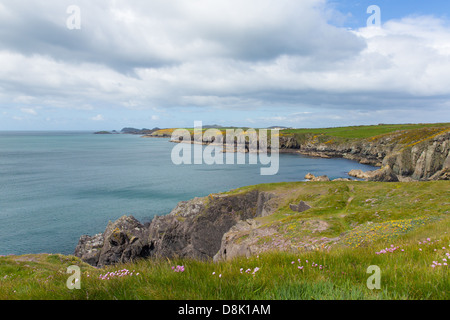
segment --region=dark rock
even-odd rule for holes
[[[373,173],[368,177],[368,181],[385,182],[398,182],[399,180],[397,176],[389,166],[388,166],[381,169],[371,172]]]
[[[240,221],[270,214],[274,211],[276,197],[272,194],[253,190],[253,191],[229,195],[217,195],[180,202],[167,216],[154,217],[149,225],[143,225],[132,216],[123,216],[116,221],[108,223],[105,232],[93,237],[81,236],[74,254],[94,266],[102,266],[133,261],[140,258],[153,257],[164,257],[171,258],[176,257],[193,258],[201,260],[212,259],[219,249],[223,235]]]
[[[77,245],[74,255],[80,258],[87,263],[96,266],[100,257],[100,253],[104,243],[103,234],[98,234],[91,236],[85,235],[81,236]]]
[[[366,180],[366,181],[389,182],[398,182],[399,180],[398,176],[397,176],[389,166],[385,166],[380,169],[376,170],[363,172],[362,170],[351,170],[348,174],[351,176]]]
[[[139,258],[145,258],[150,254],[148,239],[148,229],[132,216],[123,216],[114,222],[109,222],[103,235],[104,243],[99,257],[98,266],[108,265],[118,263],[123,263],[135,260]]]
[[[84,261],[94,266],[103,266],[118,263],[124,263],[138,259],[147,257],[150,253],[150,247],[148,241],[148,230],[132,216],[124,216],[113,222],[109,222],[104,233],[96,235],[92,237],[86,236],[81,237],[75,251],[74,255],[81,258]]]
[[[324,175],[320,176],[316,176],[310,173],[309,172],[306,176],[305,174],[305,179],[307,179],[311,181],[329,181],[331,180],[327,177],[329,176]]]
[[[222,236],[233,226],[239,221],[256,217],[263,212],[264,203],[268,197],[264,196],[260,197],[260,191],[253,191],[242,194],[232,195],[223,195],[212,197],[194,199],[188,202],[182,202],[168,215],[154,218],[150,226],[150,237],[153,249],[152,255],[167,257],[184,257],[195,258],[203,260],[210,259],[216,254],[220,247]]]
[[[303,212],[309,209],[311,209],[311,206],[306,203],[307,202],[301,201],[300,201],[298,205],[292,204],[289,205],[291,210],[298,212]]]

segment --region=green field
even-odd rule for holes
[[[385,124],[366,126],[360,126],[338,127],[331,128],[309,129],[286,129],[281,131],[284,135],[293,134],[311,134],[324,135],[349,139],[363,139],[377,136],[403,130],[409,130],[413,131],[418,129],[443,127],[444,128],[450,128],[450,123],[435,123],[431,124]]]
[[[343,182],[324,182],[318,183],[304,182],[271,184],[252,186],[230,191],[236,193],[257,189],[274,192],[282,197],[277,210],[271,217],[258,218],[266,226],[277,226],[281,236],[292,240],[304,238],[306,231],[300,228],[299,222],[311,219],[320,219],[327,222],[331,227],[314,236],[321,237],[341,236],[341,240],[333,248],[284,252],[276,251],[263,253],[249,258],[241,257],[230,261],[217,263],[178,259],[142,260],[132,263],[97,269],[85,264],[75,257],[55,254],[48,254],[0,257],[0,299],[194,299],[229,299],[233,300],[264,299],[450,299],[450,283],[448,264],[450,257],[450,182],[446,181],[405,183]],[[69,265],[78,265],[81,269],[80,289],[69,290],[65,284],[70,275],[65,272]],[[380,289],[368,289],[366,280],[372,275],[366,271],[372,264],[381,268]],[[302,213],[289,212],[288,204],[300,200],[307,201],[313,208]],[[182,270],[175,271],[177,266],[183,266]]]

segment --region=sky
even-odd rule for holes
[[[450,122],[450,0],[373,0],[369,1],[321,0],[58,0],[13,1],[0,0],[0,130],[119,130],[124,127],[148,128],[191,127],[199,120],[202,124],[259,128],[273,126],[307,128],[394,123]]]

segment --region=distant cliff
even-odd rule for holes
[[[146,129],[147,128],[140,129],[125,127],[120,132],[124,134],[132,134],[141,135],[150,134],[156,131],[160,130],[160,128]]]
[[[318,129],[314,130],[296,129],[280,130],[279,135],[279,153],[298,153],[314,157],[335,158],[344,158],[352,160],[382,168],[379,172],[372,172],[365,176],[368,180],[382,181],[425,180],[448,180],[450,168],[450,124],[438,124],[434,125],[387,125],[338,128],[341,130]],[[191,142],[204,144],[219,143],[227,144],[225,129],[215,129],[223,135],[221,142],[214,136],[195,137],[191,129]],[[174,129],[156,130],[145,137],[163,137],[170,138]],[[250,151],[248,137],[244,147],[246,152]],[[224,146],[224,152],[236,151],[228,149]],[[270,150],[270,138],[266,144]],[[180,141],[171,140],[171,142],[188,142]],[[233,143],[237,147],[237,140]],[[388,132],[378,134],[384,131]]]
[[[289,135],[280,137],[280,148],[296,149],[301,154],[320,157],[341,157],[357,161],[361,163],[382,167],[380,170],[390,170],[401,179],[406,178],[417,180],[448,180],[450,168],[450,128],[442,127],[426,128],[412,130],[403,130],[363,139],[345,140],[328,137],[322,137],[315,135],[306,135],[300,140],[293,135]]]

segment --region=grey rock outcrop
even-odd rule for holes
[[[156,257],[171,258],[175,257],[192,258],[202,260],[212,259],[220,248],[223,235],[241,221],[271,214],[276,208],[276,196],[270,193],[254,190],[248,192],[226,195],[213,195],[181,202],[166,216],[156,216],[148,226],[143,225],[132,216],[123,216],[116,221],[108,223],[105,232],[91,237],[86,235],[81,237],[75,251],[75,255],[90,264],[98,267],[137,260],[141,258]]]
[[[374,176],[373,172],[366,175],[362,173],[354,176],[363,179],[371,179],[385,178],[389,181],[403,180],[409,177],[415,180],[431,180],[448,179],[450,166],[450,129],[438,128],[426,128],[416,131],[402,130],[366,139],[360,139],[355,141],[323,143],[319,141],[317,137],[304,137],[296,151],[302,154],[317,157],[332,158],[344,158],[357,161],[364,164],[368,164],[383,168],[388,166],[392,171],[380,171]]]
[[[267,193],[256,191],[251,191],[243,194],[210,196],[205,198],[199,198],[180,204],[168,215],[154,218],[149,229],[150,241],[152,245],[152,255],[167,257],[189,257],[204,260],[212,258],[219,250],[222,237],[228,230],[242,220],[251,219],[260,216],[270,214],[271,207],[266,205],[274,196]]]
[[[312,250],[323,245],[335,243],[340,238],[317,237],[305,236],[295,240],[280,236],[280,231],[274,226],[262,225],[254,220],[248,220],[240,222],[234,226],[223,236],[220,248],[213,260],[216,262],[230,260],[242,256],[247,257],[272,250],[297,252],[300,250]],[[319,234],[329,228],[329,224],[325,221],[316,219],[307,219],[301,221],[300,228],[311,234]]]
[[[80,237],[79,241],[76,247],[74,255],[80,258],[87,263],[95,266],[97,265],[104,242],[103,234],[102,233],[92,236],[84,235]]]
[[[98,234],[92,237],[85,235],[81,237],[75,251],[74,255],[80,258],[91,265],[100,267],[118,263],[124,263],[149,256],[150,250],[150,246],[148,242],[148,229],[132,216],[123,216],[114,222],[109,222],[103,234]]]
[[[395,174],[403,176],[410,176],[416,180],[421,180],[436,179],[442,175],[445,180],[445,171],[450,169],[450,131],[431,138],[404,148],[387,156],[383,161],[383,166],[389,165]]]
[[[378,170],[364,172],[360,170],[351,170],[348,175],[370,181],[400,181],[423,180],[448,180],[450,168],[450,132],[447,131],[411,144],[398,146],[383,158],[382,164],[382,168]]]
[[[297,212],[303,212],[307,210],[311,209],[311,206],[306,203],[307,202],[301,201],[300,201],[298,205],[292,204],[289,205],[290,209]]]
[[[258,222],[250,218],[249,220],[241,221],[234,226],[226,233],[223,236],[220,247],[218,251],[213,258],[214,262],[225,260],[229,260],[235,257],[242,256],[250,257],[260,252],[261,248],[261,245],[255,243],[255,239],[259,239],[263,237],[267,237],[276,234],[277,232],[276,228],[258,228]]]
[[[325,175],[320,176],[316,176],[310,173],[309,173],[305,175],[305,179],[308,179],[310,181],[314,181],[318,182],[322,181],[323,182],[330,181],[330,179]]]
[[[386,182],[396,182],[400,181],[399,177],[395,174],[391,168],[387,165],[380,169],[372,171],[367,171],[365,172],[361,170],[352,170],[348,173],[350,177],[351,176],[355,177],[369,181]]]

